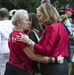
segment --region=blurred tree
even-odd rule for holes
[[[42,0],[0,0],[0,7],[5,7],[9,9],[7,10],[18,9],[25,9],[29,12],[36,12],[36,8],[40,5],[41,1]],[[63,6],[64,8],[65,11],[65,6],[68,6],[65,4],[70,4],[71,7],[74,8],[74,0],[49,0],[51,1],[51,5],[52,3],[58,10],[59,11]]]
[[[74,9],[74,0],[69,0],[70,3],[72,8]]]
[[[60,13],[61,14],[62,14],[66,11],[64,10],[69,7],[74,8],[74,0],[51,0],[51,2],[57,9]]]
[[[6,0],[8,1],[4,0],[0,0],[0,7],[5,7],[9,9],[7,10],[18,9],[25,9],[29,11],[27,12],[35,12],[37,7],[40,5],[40,0]]]

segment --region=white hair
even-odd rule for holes
[[[16,22],[19,21],[23,20],[26,16],[27,14],[28,16],[28,12],[26,10],[22,9],[19,10],[18,9],[14,15],[13,14],[12,21],[13,25],[16,25]]]
[[[16,9],[12,9],[14,10],[9,11],[9,15],[12,17],[17,10]]]

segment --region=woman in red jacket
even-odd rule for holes
[[[67,31],[65,27],[61,22],[61,19],[58,12],[57,11],[55,7],[49,3],[44,3],[40,5],[37,9],[37,13],[39,21],[45,25],[46,29],[45,29],[39,42],[40,43],[36,43],[30,39],[29,38],[25,33],[25,37],[23,34],[22,36],[17,38],[17,41],[21,41],[25,43],[27,43],[27,45],[28,45],[33,49],[35,54],[36,54],[52,57],[58,57],[59,55],[63,56],[63,60],[62,58],[60,62],[59,63],[59,64],[55,62],[56,63],[51,63],[45,64],[47,63],[41,63],[41,71],[42,75],[68,75],[68,65],[66,60],[65,57],[68,56],[68,35]]]

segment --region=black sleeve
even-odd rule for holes
[[[34,32],[33,32],[31,29],[28,33],[29,38],[35,42],[38,43],[38,41],[36,37]]]

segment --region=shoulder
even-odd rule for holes
[[[12,24],[11,20],[2,20],[4,21],[0,21],[0,26],[3,25],[7,25]]]
[[[0,29],[8,29],[9,30],[13,28],[14,27],[11,21],[12,20],[2,20],[4,21],[0,21]]]
[[[48,31],[52,32],[50,31],[56,31],[60,28],[62,28],[60,27],[64,25],[60,22],[56,22],[51,24],[44,30],[46,31],[50,32]]]
[[[28,33],[28,35],[34,35],[34,31],[32,30],[31,29]]]
[[[55,22],[51,24],[47,27],[53,29],[57,28],[63,24],[60,22]]]
[[[12,37],[16,38],[16,37],[21,35],[21,32],[17,30],[13,30],[11,34],[12,34]]]
[[[29,33],[34,33],[33,30],[29,30],[28,34]]]

